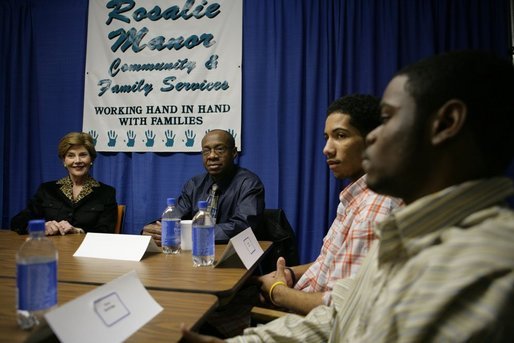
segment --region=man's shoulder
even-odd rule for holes
[[[241,167],[237,167],[234,177],[238,177],[243,178],[253,179],[258,181],[261,182],[259,176],[250,170],[246,168]]]
[[[465,218],[458,226],[464,229],[464,233],[471,237],[477,237],[477,242],[481,241],[486,244],[496,244],[495,239],[500,243],[507,241],[511,242],[514,241],[514,210],[507,207],[499,206],[493,206],[475,212]]]
[[[230,183],[233,183],[235,181],[239,183],[248,183],[254,185],[258,185],[262,187],[264,186],[261,180],[258,175],[248,169],[241,167],[237,166],[235,170],[230,179]],[[187,183],[197,185],[202,183],[207,178],[209,178],[209,174],[205,172],[205,173],[195,175],[188,180]]]
[[[512,243],[514,240],[514,210],[498,206],[494,206],[477,211],[465,218],[456,225],[445,229],[441,232],[439,240],[440,244],[434,245],[431,260],[435,258],[440,258],[443,263],[454,264],[463,270],[473,270],[483,268],[489,270],[492,268],[502,269],[507,268],[514,270],[514,249],[512,249]]]
[[[194,182],[195,184],[201,181],[209,176],[209,174],[205,172],[204,173],[198,174],[191,177],[187,182]]]

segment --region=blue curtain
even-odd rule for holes
[[[283,208],[297,235],[302,262],[309,262],[318,255],[322,239],[334,218],[340,192],[345,182],[333,180],[321,151],[324,145],[323,133],[326,107],[335,99],[346,94],[358,92],[380,96],[391,76],[399,67],[423,57],[447,50],[470,48],[489,50],[506,57],[510,56],[509,0],[244,0],[243,37],[243,110],[242,151],[237,163],[256,172],[266,185],[266,208]],[[67,131],[81,131],[88,3],[82,0],[0,0],[0,120],[1,144],[0,203],[1,227],[7,228],[10,218],[22,208],[41,182],[60,178],[66,174],[57,157],[57,142]],[[99,180],[117,188],[117,201],[127,205],[124,233],[138,233],[146,222],[159,216],[168,196],[177,196],[186,179],[203,171],[200,154],[173,153],[101,153],[94,165],[93,176]],[[169,1],[177,5],[182,1]]]

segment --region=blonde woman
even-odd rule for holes
[[[96,152],[93,139],[89,134],[81,132],[70,132],[60,140],[58,147],[58,155],[69,175],[58,180],[44,183],[40,185],[36,193],[30,200],[27,207],[15,216],[11,222],[11,229],[21,234],[26,234],[28,221],[41,218],[45,219],[45,235],[62,235],[74,233],[94,232],[113,233],[117,215],[117,207],[115,189],[92,178],[90,174],[90,170],[96,157]]]

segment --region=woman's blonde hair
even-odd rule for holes
[[[93,138],[88,133],[80,132],[71,132],[62,137],[58,145],[58,156],[62,161],[69,149],[73,146],[81,146],[85,147],[91,157],[91,160],[94,161],[96,157],[97,153],[96,152]]]

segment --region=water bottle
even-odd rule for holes
[[[181,251],[181,235],[180,216],[175,206],[176,204],[175,198],[167,198],[167,206],[162,215],[161,222],[162,226],[161,241],[162,249],[163,253],[168,254],[179,254]]]
[[[29,223],[29,237],[21,246],[18,251],[16,256],[17,274],[16,288],[17,300],[17,321],[19,326],[23,329],[30,329],[40,324],[44,318],[44,314],[53,307],[57,305],[57,264],[58,254],[53,244],[45,235],[45,220],[31,220]]]
[[[204,266],[210,266],[214,264],[215,233],[214,228],[214,222],[210,214],[207,210],[208,201],[199,201],[198,206],[199,210],[193,218],[192,223],[192,252],[193,264],[195,267]]]

